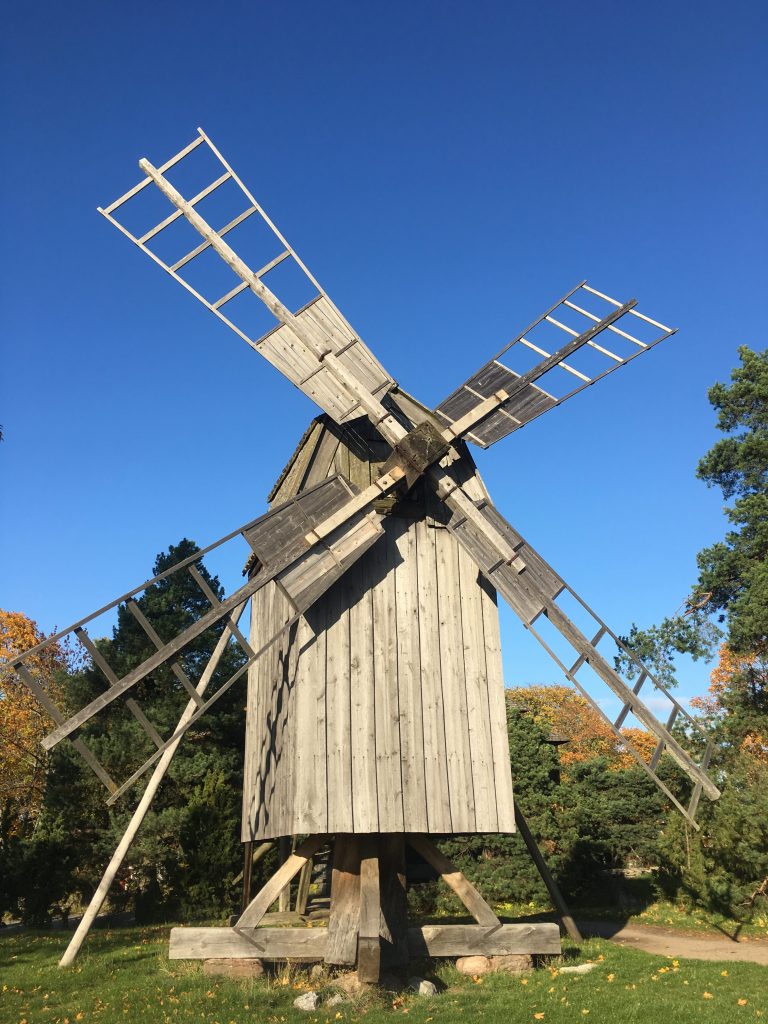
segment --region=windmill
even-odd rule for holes
[[[559,951],[557,925],[503,925],[476,889],[437,849],[430,835],[520,831],[568,927],[574,927],[512,795],[496,602],[500,594],[669,800],[693,825],[701,794],[716,800],[720,792],[706,773],[712,749],[686,710],[495,508],[471,457],[469,444],[488,448],[675,333],[637,309],[582,282],[565,294],[433,410],[400,388],[337,308],[202,129],[191,143],[158,168],[143,158],[141,182],[99,212],[321,408],[272,491],[269,510],[11,662],[54,721],[43,747],[70,740],[107,789],[110,805],[152,771],[132,819],[61,962],[71,964],[102,904],[185,732],[246,674],[248,683],[242,837],[246,844],[294,836],[294,849],[229,929],[173,929],[171,957],[287,957],[357,965],[361,979],[377,980],[382,959],[400,963],[413,954],[542,953]],[[67,717],[52,701],[31,667],[30,655],[69,635],[103,676],[105,691]],[[126,780],[115,782],[89,747],[82,727],[118,698],[138,720],[155,749]],[[409,927],[405,918],[405,844],[425,859],[463,901],[477,924]],[[332,885],[328,929],[262,928],[267,910],[296,876],[305,895],[312,858],[332,842]],[[174,573],[190,573],[210,604],[208,613],[173,637],[162,637],[137,603],[137,596]],[[157,651],[119,678],[88,634],[89,623],[122,607],[134,615]],[[162,737],[130,692],[164,665],[189,697],[171,736]],[[249,550],[244,583],[222,600],[198,570],[201,559],[244,539]],[[220,637],[207,663],[192,680],[182,664],[184,647],[217,623]],[[690,801],[684,805],[656,771],[664,753],[690,781]],[[658,739],[648,762],[621,730],[630,717]],[[225,274],[216,298],[192,274],[206,260]],[[131,207],[147,197],[162,205],[162,217],[139,226]],[[216,671],[229,645],[239,645],[243,664],[222,681]],[[268,329],[255,339],[245,323],[255,310],[269,314]],[[644,687],[669,708],[665,722],[658,721],[641,694]],[[168,256],[179,228],[194,236],[194,245]],[[207,168],[192,189],[187,167],[202,155]],[[250,604],[250,633],[238,625]]]

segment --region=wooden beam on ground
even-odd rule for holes
[[[509,924],[494,928],[475,925],[437,925],[409,928],[408,933],[409,950],[412,957],[429,956],[439,957],[446,956],[528,954],[559,954],[561,950],[559,929],[556,923],[538,923],[534,924]]]
[[[248,929],[245,934],[238,933],[233,928],[215,927],[206,928],[181,927],[171,929],[169,959],[209,959],[228,958],[291,959],[311,961],[323,961],[327,944],[327,930],[323,928],[285,928],[273,927]]]
[[[310,961],[326,959],[330,936],[326,928],[262,928],[248,929],[242,934],[225,927],[199,928],[184,927],[171,929],[169,957],[173,959],[206,959],[231,958],[292,959]],[[555,923],[502,925],[498,930],[476,925],[438,925],[408,928],[409,953],[413,957],[453,957],[467,955],[557,954],[561,952],[559,929]]]
[[[368,835],[363,837],[361,845],[360,880],[360,910],[357,963],[359,981],[367,983],[377,983],[380,976],[381,956],[380,933],[381,902],[380,900],[378,835]]]
[[[501,923],[495,913],[471,883],[455,865],[424,835],[408,834],[406,840],[443,879],[459,898],[478,924],[487,927],[501,927]]]
[[[316,835],[305,839],[270,878],[237,921],[235,928],[238,932],[256,927],[272,904],[301,868],[306,861],[316,853],[327,840],[326,835]]]
[[[558,886],[544,859],[516,800],[514,806],[516,824],[538,871],[542,878],[559,916],[562,926],[570,937],[578,942],[584,941]]]
[[[330,913],[328,924],[328,946],[324,957],[326,962],[332,964],[354,964],[356,960],[360,910],[360,838],[351,834],[337,834],[333,847]]]

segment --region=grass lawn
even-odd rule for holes
[[[442,964],[432,976],[446,987],[435,997],[379,992],[340,1006],[305,1014],[292,1007],[294,997],[311,986],[305,972],[295,969],[249,983],[204,977],[200,963],[167,960],[168,927],[119,929],[92,933],[76,967],[62,970],[56,964],[70,936],[61,932],[30,932],[0,937],[0,1024],[52,1024],[191,1021],[225,1024],[305,1021],[320,1024],[362,1020],[372,1024],[402,1016],[420,1024],[480,1020],[519,1024],[536,1021],[599,1024],[685,1024],[745,1022],[764,1017],[768,1023],[768,969],[754,964],[674,960],[624,949],[603,940],[591,940],[578,946],[565,941],[563,958],[553,958],[549,966],[523,975],[494,974],[474,979],[460,976],[451,965]],[[586,960],[597,961],[597,968],[584,977],[558,973],[559,966]],[[325,998],[333,992],[329,986],[313,985]]]

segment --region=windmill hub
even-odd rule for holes
[[[406,485],[410,489],[430,466],[442,459],[450,450],[450,444],[430,420],[425,420],[413,429],[394,445],[392,457],[385,463],[384,470],[385,474],[396,467],[404,471]]]

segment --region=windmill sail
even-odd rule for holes
[[[645,352],[676,332],[639,312],[634,301],[623,303],[594,289],[583,281],[540,316],[436,408],[435,412],[448,427],[459,427],[458,433],[485,449]],[[604,332],[605,336],[599,343],[595,339]],[[564,334],[571,340],[561,345]]]
[[[376,514],[368,510],[356,489],[338,474],[231,533],[7,663],[41,699],[56,725],[41,743],[46,750],[72,734],[143,679],[167,665],[198,708],[187,729],[211,703],[204,701],[200,686],[189,679],[179,659],[185,648],[206,630],[224,620],[226,639],[239,643],[245,656],[244,664],[216,691],[216,699],[323,593],[383,534]],[[69,635],[83,648],[92,665],[104,678],[107,689],[67,719],[46,695],[31,670],[32,660],[41,650]],[[175,573],[189,572],[211,605],[211,609],[177,635],[163,641],[135,598]],[[135,617],[157,651],[119,679],[87,633],[85,626],[105,613],[115,612],[121,605]],[[253,651],[236,624],[250,597],[273,580],[281,588],[293,609],[290,618],[259,651]],[[255,572],[244,585],[222,601],[215,596],[198,569],[202,557],[230,542],[242,535],[252,551]],[[130,700],[128,706],[158,750],[147,766],[179,736],[164,741],[136,701]],[[113,796],[111,802],[125,791],[127,784],[118,787],[78,736],[74,743]],[[332,516],[333,520],[321,539],[311,531],[327,523]],[[206,688],[214,671],[209,665],[201,675]],[[223,646],[216,656],[217,662],[223,653]]]
[[[473,503],[480,513],[480,518],[468,519],[449,496],[447,503],[454,511],[447,525],[487,578],[616,736],[617,740],[635,759],[686,818],[694,824],[694,815],[702,790],[712,800],[721,794],[706,773],[711,750],[706,734],[685,709],[577,594],[511,526],[490,502],[484,499]],[[655,771],[663,751],[668,752],[695,785],[689,807],[684,807]],[[620,728],[630,713],[640,725],[657,737],[657,748],[648,762]],[[644,684],[651,684],[655,701],[664,700],[670,709],[666,724],[660,722],[639,695]],[[704,752],[698,761],[671,730],[675,722],[685,725]],[[609,689],[622,704],[616,720],[612,720],[603,707],[604,698],[596,698],[594,690],[601,684]],[[631,678],[628,683],[608,660],[617,649],[630,667]],[[592,623],[593,634],[590,638],[564,611],[565,604],[575,608],[580,618]],[[545,623],[560,635],[555,640]],[[606,653],[604,641],[612,645],[611,651]],[[571,664],[562,647],[570,652]]]
[[[158,168],[142,160],[145,176],[136,186],[98,211],[251,347],[261,354],[339,424],[361,414],[361,396],[383,397],[395,383],[322,288],[203,130],[198,128],[198,138]],[[202,145],[213,158],[216,176],[187,200],[165,177],[166,172],[179,173]],[[159,187],[174,210],[152,226],[143,223],[142,230],[131,230],[127,205],[139,198],[153,184]],[[272,244],[265,249],[264,262],[253,270],[231,247],[239,245],[239,239],[255,214]],[[189,273],[216,251],[235,273],[227,278],[231,286],[220,295],[205,295],[212,274],[202,284],[193,283]],[[218,190],[234,188],[240,197],[237,213],[216,230],[199,214],[217,198]],[[167,234],[177,229],[181,217],[186,217],[204,238],[190,248],[165,258]],[[246,328],[253,317],[241,300],[253,293],[263,300],[272,314],[272,328],[258,338]],[[299,303],[293,299],[296,294],[303,296]]]

